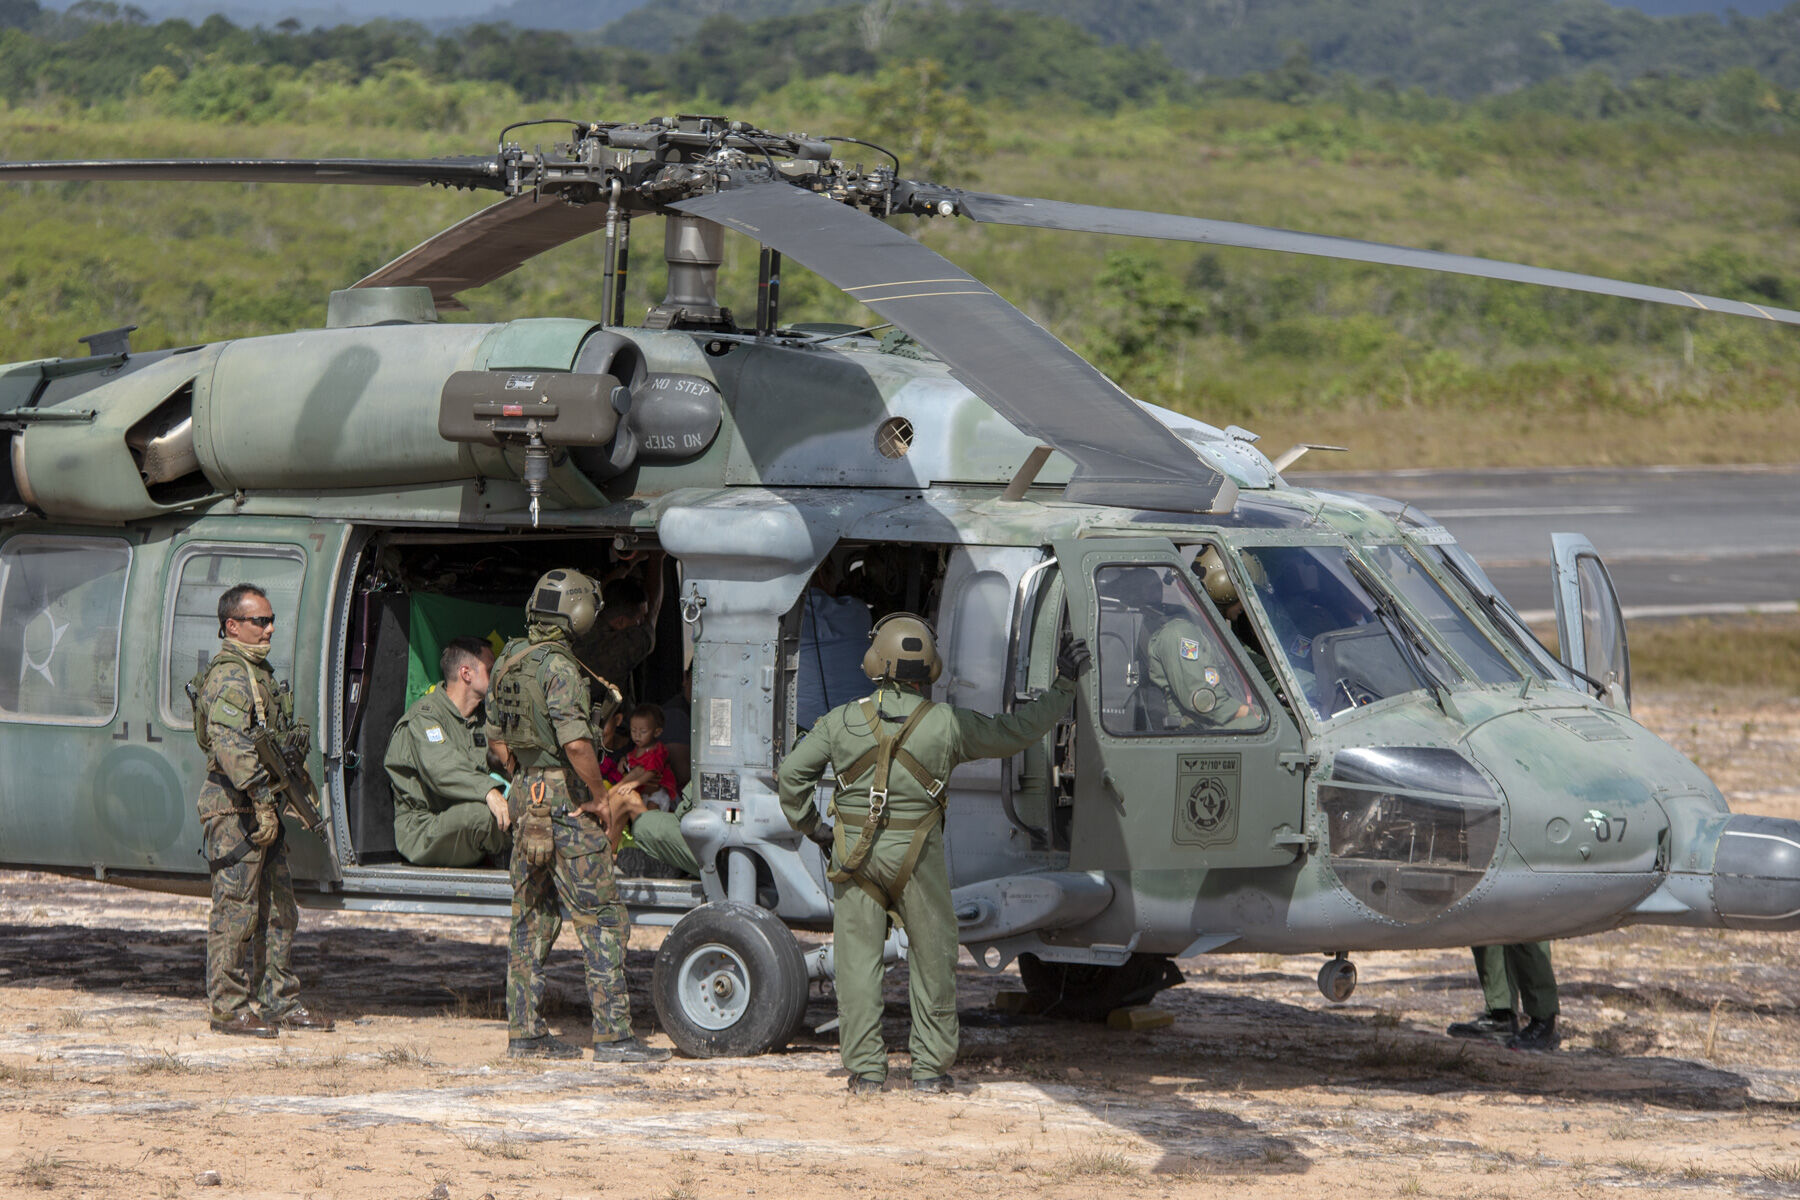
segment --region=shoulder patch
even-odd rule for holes
[[[442,743],[445,739],[445,735],[441,727],[437,725],[427,726],[424,732],[426,738],[429,742],[436,743]]]
[[[1221,682],[1222,677],[1220,672],[1217,668],[1208,666],[1203,672],[1203,676],[1207,685],[1214,688],[1218,687]]]
[[[1184,660],[1197,661],[1200,656],[1200,643],[1197,639],[1181,638],[1179,642],[1179,653]]]

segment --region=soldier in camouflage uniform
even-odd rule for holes
[[[207,946],[207,990],[213,1031],[273,1039],[281,1028],[330,1031],[334,1022],[308,1009],[299,999],[299,983],[289,965],[298,916],[288,865],[285,838],[269,773],[257,756],[254,739],[260,726],[303,744],[310,738],[306,727],[294,719],[292,691],[277,682],[267,660],[274,618],[266,593],[252,584],[240,584],[226,591],[219,599],[221,646],[194,687],[196,739],[206,754],[207,777],[197,801],[212,884],[212,903]]]
[[[574,923],[582,949],[592,1014],[595,1061],[636,1063],[668,1059],[670,1051],[648,1047],[632,1035],[624,966],[626,915],[619,897],[605,821],[609,791],[633,787],[623,783],[610,789],[600,774],[591,722],[589,676],[576,659],[570,640],[591,630],[601,606],[593,581],[573,570],[551,570],[539,581],[527,606],[528,635],[508,643],[494,667],[487,700],[488,740],[496,755],[516,770],[510,797],[514,838],[510,866],[513,896],[507,993],[510,1057],[574,1058],[580,1049],[551,1036],[541,1016],[545,961],[561,929],[564,913]]]
[[[909,941],[912,1083],[914,1091],[948,1092],[959,1038],[954,973],[959,942],[942,839],[943,791],[952,771],[964,761],[1015,754],[1044,736],[1067,709],[1089,654],[1084,642],[1072,641],[1058,655],[1059,674],[1050,690],[1012,714],[995,717],[927,700],[923,693],[942,668],[929,625],[917,616],[898,612],[875,624],[863,670],[881,685],[873,696],[829,710],[783,761],[779,773],[780,801],[788,821],[810,838],[833,847],[834,942],[840,1023],[840,1054],[853,1092],[878,1092],[886,1082],[887,1056],[880,1030],[883,945],[891,912],[905,930]],[[820,822],[813,795],[828,763],[836,769],[835,827]]]

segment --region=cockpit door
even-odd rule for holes
[[[1164,538],[1061,539],[1054,547],[1062,572],[1072,629],[1087,640],[1094,662],[1079,680],[1074,811],[1069,866],[1077,870],[1229,868],[1291,864],[1302,837],[1305,772],[1301,735],[1231,633],[1174,546]]]
[[[1621,607],[1607,569],[1589,540],[1580,534],[1555,533],[1551,535],[1554,566],[1554,595],[1559,641],[1564,662],[1604,686],[1604,703],[1629,713],[1631,684],[1626,629]]]

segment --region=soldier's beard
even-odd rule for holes
[[[251,661],[259,663],[266,661],[270,650],[270,643],[252,644],[229,638],[225,640],[233,649]]]

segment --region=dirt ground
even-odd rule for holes
[[[520,1065],[504,1059],[503,925],[490,919],[304,913],[296,964],[313,1000],[341,1017],[337,1033],[240,1042],[207,1031],[202,984],[206,904],[45,875],[0,876],[0,1196],[404,1198],[623,1197],[984,1197],[1021,1191],[1050,1196],[1320,1195],[1504,1197],[1612,1194],[1612,1189],[1677,1188],[1685,1195],[1800,1196],[1800,935],[1722,934],[1643,927],[1556,945],[1567,1043],[1542,1056],[1444,1038],[1442,1027],[1477,1007],[1467,951],[1360,955],[1361,983],[1350,1003],[1331,1007],[1315,990],[1315,957],[1228,956],[1182,961],[1188,982],[1156,999],[1174,1024],[1139,1034],[996,1012],[993,993],[1019,987],[1016,976],[962,975],[964,1049],[955,1096],[917,1097],[895,1085],[878,1098],[849,1098],[829,1034],[766,1057],[627,1067]],[[1711,770],[1737,810],[1800,818],[1800,699],[1699,694],[1640,696],[1638,715]],[[586,1025],[578,963],[567,933],[553,961],[552,1022],[579,1039]],[[657,930],[638,930],[629,963],[637,1024],[655,1042],[647,990]],[[892,976],[886,1031],[890,1047],[905,1047],[904,971]],[[829,999],[814,998],[813,1024],[833,1015]]]

